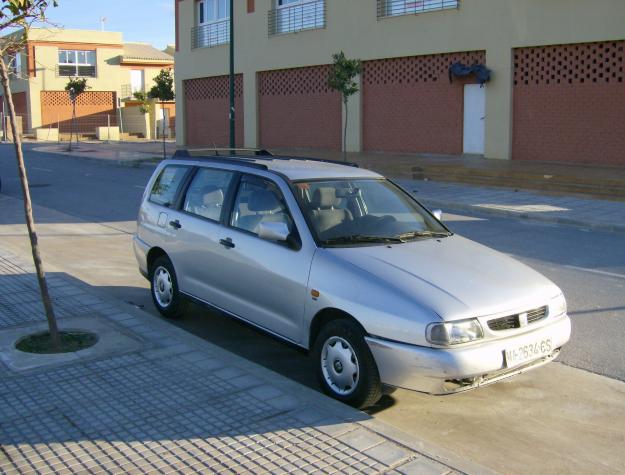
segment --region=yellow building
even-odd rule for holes
[[[69,131],[72,114],[72,105],[65,87],[70,77],[82,77],[87,79],[88,90],[78,97],[76,114],[79,131],[85,134],[95,134],[96,127],[121,125],[123,121],[121,110],[126,100],[132,99],[134,92],[149,89],[153,84],[152,80],[163,68],[172,69],[174,62],[173,57],[145,43],[124,43],[122,33],[83,30],[31,29],[26,49],[12,59],[13,73],[11,83],[14,101],[18,115],[22,117],[23,131],[34,133],[39,129],[58,129],[61,133]],[[175,115],[175,107],[167,106],[172,122]],[[143,129],[151,130],[143,121]],[[135,106],[136,101],[127,104]]]
[[[625,2],[619,0],[283,0],[234,1],[237,144],[252,147],[288,147],[341,149],[340,125],[344,117],[340,97],[326,86],[328,69],[332,54],[343,50],[348,57],[362,59],[361,90],[349,103],[347,149],[353,151],[378,151],[447,154],[475,154],[497,159],[540,160],[625,165]],[[179,92],[177,124],[178,145],[226,145],[228,136],[228,93],[229,15],[227,0],[176,0],[177,26],[176,83]],[[491,77],[474,75],[474,71],[489,72]]]

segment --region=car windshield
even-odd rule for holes
[[[387,180],[371,179],[334,179],[321,181],[300,181],[295,183],[297,192],[318,240],[324,245],[352,245],[378,243],[400,243],[420,239],[450,236],[450,232],[428,212],[406,193],[398,187]]]

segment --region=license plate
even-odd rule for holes
[[[551,338],[547,338],[538,341],[521,345],[504,350],[506,365],[509,368],[546,356],[552,353],[553,347],[552,340]]]

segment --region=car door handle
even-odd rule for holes
[[[220,239],[219,243],[225,247],[230,249],[235,247],[235,244],[232,242],[231,238],[227,238],[225,239]]]
[[[176,229],[180,229],[182,226],[179,220],[174,220],[169,222],[170,226]]]

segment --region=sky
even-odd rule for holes
[[[100,18],[105,17],[104,30],[109,31],[118,31],[123,33],[124,42],[148,42],[161,50],[174,43],[175,34],[174,27],[174,0],[58,0],[58,7],[49,9],[47,15],[49,20],[60,26],[70,29],[80,29],[101,30]]]

